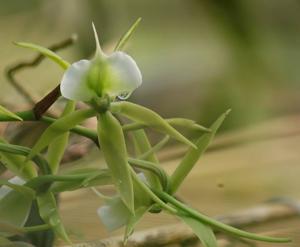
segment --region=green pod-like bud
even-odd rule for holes
[[[112,178],[121,197],[124,203],[134,215],[134,198],[133,185],[128,162],[127,159],[127,153],[124,135],[120,124],[118,120],[108,111],[103,113],[99,113],[98,118],[98,132],[99,142],[101,146],[105,160],[111,172]]]
[[[144,107],[130,102],[123,101],[121,102],[116,102],[111,104],[111,108],[112,112],[121,114],[132,120],[153,128],[158,131],[167,134],[175,139],[195,148],[198,148],[194,144],[185,137],[174,128],[166,121],[163,118],[153,111]]]

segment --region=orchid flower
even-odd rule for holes
[[[93,24],[93,29],[95,37],[96,47],[96,51],[94,57],[90,60],[80,60],[72,64],[65,72],[62,79],[60,88],[62,96],[68,99],[87,102],[89,103],[96,98],[100,98],[104,96],[109,96],[109,98],[113,100],[117,97],[124,99],[128,98],[133,91],[141,85],[142,81],[142,75],[136,63],[132,57],[121,51],[116,51],[107,56],[101,48],[95,27]]]

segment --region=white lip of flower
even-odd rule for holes
[[[93,24],[94,35],[95,33],[96,51],[94,58],[90,60],[81,60],[74,63],[67,69],[63,76],[60,86],[62,96],[68,99],[80,101],[89,102],[96,97],[100,97],[107,95],[113,98],[118,97],[122,99],[128,98],[133,91],[141,85],[142,81],[142,75],[134,59],[125,53],[120,51],[113,52],[111,55],[104,54],[100,46],[100,45],[95,27]]]

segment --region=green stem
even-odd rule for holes
[[[147,170],[155,174],[159,179],[161,183],[162,187],[162,188],[166,190],[168,187],[169,182],[168,181],[168,177],[164,170],[158,167],[155,163],[148,161],[131,158],[128,158],[128,161],[132,166],[146,170]]]
[[[26,147],[10,144],[4,143],[0,143],[0,151],[23,156],[28,156],[31,150],[31,149]],[[40,155],[36,155],[32,160],[34,161],[41,170],[43,174],[47,174],[51,173],[51,171],[47,161]]]
[[[151,155],[159,151],[160,150],[166,145],[170,138],[169,136],[165,136],[164,138],[151,148],[147,151],[138,156],[138,159],[142,160],[146,159]]]
[[[57,119],[50,117],[44,116],[37,120],[33,112],[34,111],[24,111],[22,112],[16,112],[15,114],[23,119],[23,121],[40,121],[49,124],[51,124],[57,120]],[[90,139],[97,144],[98,144],[98,139],[96,131],[91,130],[87,128],[81,126],[77,126],[73,128],[70,131],[79,135],[84,136]],[[0,114],[0,122],[11,122],[18,121],[16,120]]]
[[[172,207],[168,205],[159,198],[148,186],[139,179],[137,175],[131,167],[130,170],[130,171],[132,175],[133,180],[146,192],[152,199],[155,202],[164,209],[173,214],[178,214],[177,210]]]
[[[80,174],[78,175],[47,175],[36,177],[29,181],[26,185],[32,188],[36,188],[44,186],[43,185],[55,182],[60,182],[60,181],[64,182],[68,181],[72,182],[73,181],[78,181],[86,179],[91,174]],[[101,175],[103,171],[100,173],[99,171],[99,175]]]
[[[22,229],[23,232],[28,233],[40,231],[44,231],[50,229],[51,227],[51,226],[47,224],[43,224],[43,225],[32,226],[24,227]]]
[[[221,231],[240,237],[255,240],[269,242],[273,242],[282,243],[291,242],[291,239],[285,238],[275,238],[266,236],[262,236],[244,231],[225,224],[221,222],[215,220],[198,212],[197,211],[187,207],[187,206],[177,200],[165,192],[159,191],[154,192],[161,198],[175,206],[177,208],[183,211],[188,216],[192,217],[204,223]]]

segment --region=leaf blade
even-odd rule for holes
[[[178,188],[185,178],[189,173],[192,169],[196,163],[206,150],[208,146],[214,137],[217,131],[223,122],[230,111],[227,111],[221,115],[210,127],[211,131],[211,132],[203,134],[196,142],[197,149],[189,148],[189,149],[180,163],[173,173],[170,178],[170,193],[175,193]]]
[[[130,168],[127,159],[127,153],[124,135],[120,124],[116,118],[108,111],[99,114],[98,119],[98,124],[97,128],[98,132],[99,142],[102,148],[105,160],[111,172],[113,180],[120,195],[125,204],[132,213],[134,213],[134,197],[133,184],[130,172]]]
[[[182,221],[190,227],[200,240],[204,247],[217,247],[217,241],[213,231],[210,227],[205,224],[190,217],[183,216],[179,216]]]

